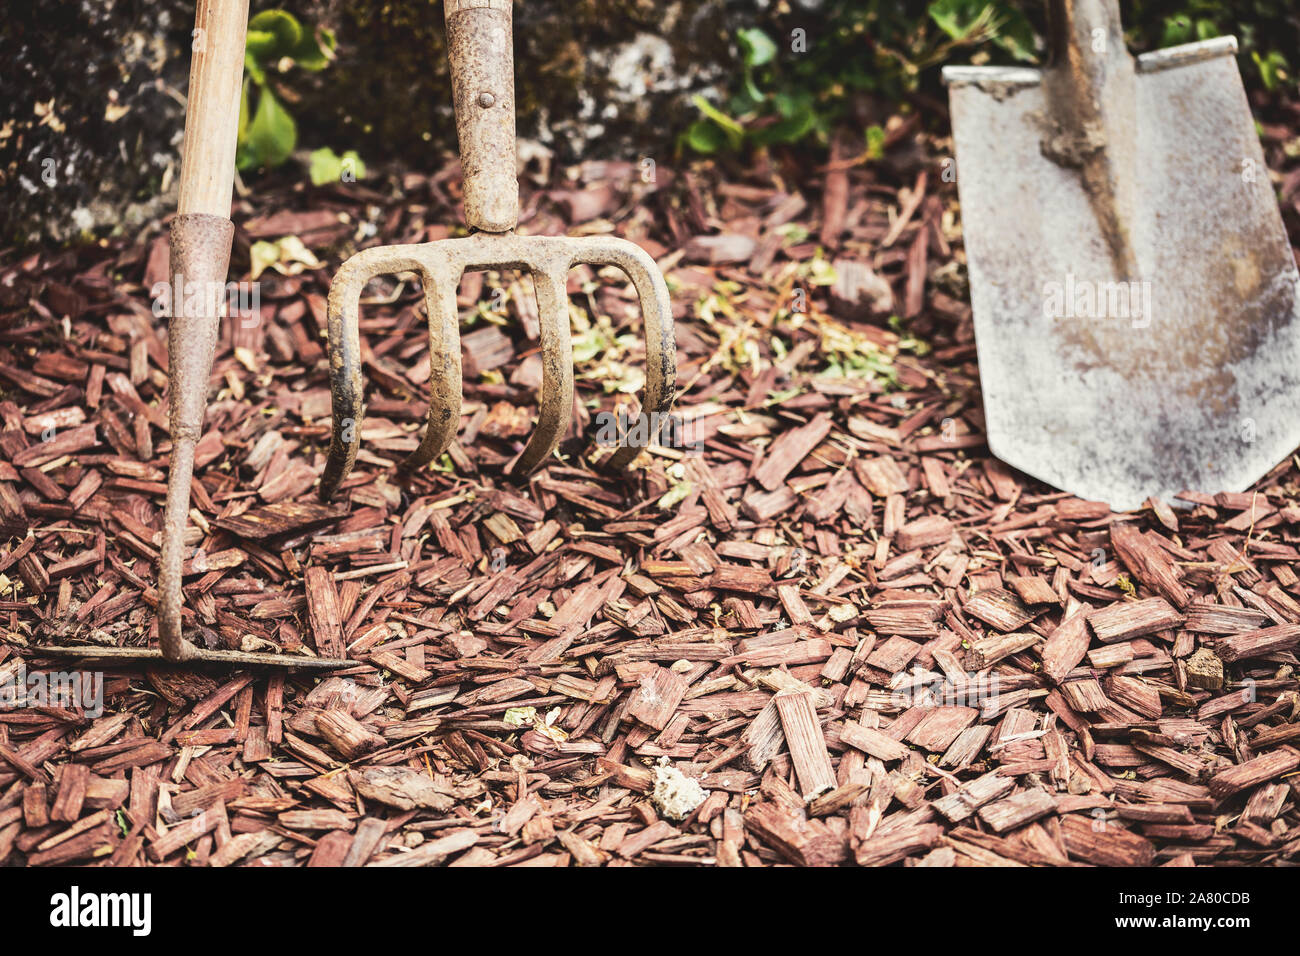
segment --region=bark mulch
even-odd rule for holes
[[[102,711],[51,698],[0,710],[0,860],[10,864],[365,865],[1269,864],[1295,860],[1300,844],[1298,465],[1289,459],[1248,494],[1188,493],[1125,516],[1048,489],[988,456],[952,187],[906,122],[890,134],[889,163],[857,168],[841,149],[829,169],[658,170],[651,184],[633,164],[589,163],[524,190],[526,232],[615,232],[641,242],[665,268],[678,317],[680,441],[648,450],[626,475],[601,471],[596,419],[636,392],[643,360],[634,294],[620,275],[576,269],[570,279],[579,385],[574,432],[548,467],[522,483],[504,471],[531,431],[541,364],[528,278],[507,273],[469,276],[462,287],[467,402],[459,441],[442,461],[401,488],[392,466],[418,443],[428,371],[422,295],[410,276],[374,282],[362,312],[369,408],[357,470],[334,506],[313,497],[330,429],[323,332],[329,275],[360,245],[441,238],[456,221],[457,171],[323,191],[269,187],[238,204],[234,278],[247,278],[251,255],[283,260],[261,276],[261,320],[230,320],[217,361],[193,494],[186,630],[212,646],[348,657],[356,666],[328,677],[137,668],[102,673]],[[165,325],[151,311],[151,289],[166,278],[166,241],[159,230],[85,249],[7,253],[0,275],[0,614],[0,686],[40,686],[36,642],[156,642],[155,572],[167,453]]]

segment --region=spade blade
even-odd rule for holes
[[[1187,489],[1209,492],[1244,490],[1300,444],[1300,282],[1233,54],[1236,40],[1220,38],[1145,55],[1137,60],[1134,82],[1113,91],[1123,102],[1106,105],[1132,127],[1125,158],[1113,168],[1117,194],[1126,198],[1125,234],[1136,269],[1122,276],[1079,170],[1047,157],[1052,108],[1041,70],[947,67],[958,182],[989,446],[996,457],[1067,492],[1123,510],[1137,509],[1148,496],[1167,498]]]

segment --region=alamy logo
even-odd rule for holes
[[[123,927],[130,928],[136,937],[149,936],[151,931],[151,893],[83,893],[74,884],[68,893],[59,893],[51,896],[50,926],[58,928],[94,928]]]
[[[1049,281],[1043,284],[1043,316],[1049,320],[1066,319],[1128,319],[1135,330],[1150,327],[1152,319],[1152,294],[1151,283],[1147,281],[1117,282],[1097,282],[1077,279],[1072,273],[1067,273],[1064,282]]]
[[[81,710],[92,719],[103,716],[103,676],[101,672],[79,671],[35,671],[28,673],[25,663],[20,661],[16,669],[0,673],[0,708],[43,707],[58,707]]]
[[[215,315],[224,315],[241,320],[241,325],[246,328],[256,326],[261,318],[260,282],[187,281],[179,272],[169,282],[158,281],[151,289],[154,317],[186,317],[203,318]]]
[[[616,412],[600,411],[593,418],[596,429],[595,439],[598,445],[605,447],[645,447],[653,437],[662,447],[692,451],[702,451],[703,442],[686,438],[684,422],[677,415],[654,412],[649,414],[641,413],[635,420],[631,419],[626,410],[620,407]]]

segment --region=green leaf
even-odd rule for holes
[[[808,92],[803,90],[793,92],[781,92],[773,95],[773,102],[777,109],[778,114],[786,120],[814,112],[813,96]]]
[[[314,31],[306,28],[291,14],[283,10],[273,9],[260,12],[250,19],[246,39],[246,59],[251,62],[250,70],[260,70],[285,58],[309,71],[320,71],[330,64],[336,45],[334,32],[322,27]],[[265,80],[258,78],[259,85]]]
[[[816,127],[816,115],[810,109],[801,113],[779,121],[764,128],[753,136],[754,141],[761,145],[788,144],[799,142]]]
[[[245,52],[246,58],[251,59],[255,62],[260,58],[268,58],[269,51],[273,49],[277,41],[275,32],[256,30],[250,28],[246,34],[246,41]]]
[[[322,27],[315,33],[304,30],[301,40],[295,49],[289,54],[297,65],[314,72],[324,69],[331,62],[336,45],[336,39],[332,31]]]
[[[248,140],[251,116],[249,97],[251,80],[247,77],[242,84],[240,110],[237,133],[236,165],[238,170],[245,171],[255,168],[260,164]]]
[[[934,0],[926,9],[931,20],[953,40],[963,41],[972,33],[985,17],[991,14],[990,6],[982,0]]]
[[[993,41],[996,45],[1008,52],[1017,60],[1023,62],[1037,62],[1038,58],[1034,30],[1028,19],[1017,9],[1003,4],[998,4],[999,19],[996,27],[998,34]]]
[[[584,364],[605,353],[611,345],[609,341],[597,326],[592,326],[584,333],[574,339],[572,348],[573,360],[576,365]]]
[[[693,98],[693,102],[702,113],[720,127],[726,137],[727,143],[732,149],[739,149],[743,142],[744,136],[744,127],[734,119],[719,110],[703,97],[697,94]]]
[[[267,87],[260,91],[257,108],[248,130],[247,143],[257,166],[275,167],[284,162],[291,154],[295,146],[297,134],[294,120],[283,108]]]
[[[746,28],[738,31],[737,37],[745,66],[752,69],[767,64],[775,57],[777,50],[776,44],[763,30],[755,28]]]
[[[1262,56],[1257,52],[1252,52],[1251,56],[1258,70],[1265,89],[1269,92],[1275,92],[1286,80],[1287,61],[1277,50],[1268,52],[1267,56]]]
[[[246,142],[249,122],[249,93],[250,81],[246,79],[242,82],[241,93],[240,111],[237,129],[237,141],[241,143]]]
[[[696,121],[688,128],[685,138],[687,143],[694,151],[704,154],[712,154],[724,148],[727,142],[726,136],[718,126],[710,121],[701,119]]]
[[[1178,14],[1164,18],[1163,31],[1160,47],[1179,45],[1190,41],[1192,36],[1192,22],[1191,17],[1185,14]]]
[[[284,56],[292,56],[303,40],[303,28],[292,14],[278,8],[258,12],[248,22],[245,50],[262,63],[273,62]]]
[[[244,62],[245,70],[250,78],[260,87],[265,87],[267,83],[265,73],[261,65],[252,53],[246,53]]]
[[[250,277],[254,282],[265,270],[279,261],[280,252],[278,243],[262,240],[253,243],[250,248]]]
[[[689,481],[682,481],[671,486],[669,490],[657,501],[657,506],[662,510],[668,509],[679,503],[691,494],[694,485]]]
[[[508,708],[503,719],[509,725],[513,727],[520,727],[531,726],[537,718],[537,712],[535,707],[521,707]]]
[[[783,246],[787,246],[796,245],[805,241],[809,237],[810,233],[806,226],[795,222],[791,222],[780,227],[776,230],[782,237]]]
[[[883,157],[886,134],[885,130],[879,125],[872,125],[867,128],[865,137],[867,147],[868,159],[877,160]]]
[[[298,275],[307,268],[314,269],[322,268],[322,264],[296,235],[288,235],[275,242],[261,240],[254,242],[250,248],[250,278],[255,280],[269,267],[284,275]]]
[[[753,84],[750,80],[746,78],[741,88],[727,103],[727,113],[731,116],[740,116],[755,115],[761,112],[768,98],[759,90]]]
[[[693,98],[693,102],[704,115],[717,124],[725,131],[739,137],[743,137],[744,129],[742,125],[735,120],[718,109],[702,96],[697,94]]]
[[[326,147],[312,151],[310,155],[309,176],[314,185],[319,186],[339,181],[342,173],[342,159],[336,155],[332,149]]]

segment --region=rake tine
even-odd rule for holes
[[[363,388],[360,367],[359,318],[359,296],[372,274],[366,269],[367,261],[357,261],[367,253],[363,252],[345,262],[332,283],[328,299],[327,315],[328,343],[333,419],[331,440],[326,467],[322,475],[319,494],[322,501],[329,501],[350,472],[356,460],[364,411],[362,402]]]
[[[425,433],[419,446],[399,467],[400,474],[409,475],[443,453],[455,439],[459,424],[462,399],[462,368],[459,333],[459,312],[456,299],[459,277],[451,274],[451,270],[439,270],[433,274],[425,276],[430,348],[430,385],[431,397]]]
[[[566,286],[567,271],[553,263],[532,272],[540,318],[543,366],[543,379],[539,404],[538,426],[513,469],[514,474],[523,476],[532,472],[555,450],[569,425],[574,401],[574,381],[571,339]]]
[[[634,429],[636,433],[646,435],[645,445],[656,439],[675,397],[676,355],[673,319],[668,289],[661,273],[648,253],[631,241],[619,239],[604,239],[585,248],[578,261],[600,266],[613,266],[623,271],[631,280],[640,300],[646,343],[646,384],[639,419],[647,427]],[[606,466],[612,470],[624,470],[645,446],[629,439],[607,459]]]
[[[212,650],[194,647],[186,643],[190,650],[184,661],[187,665],[210,664],[257,667],[273,667],[288,670],[334,670],[362,666],[362,662],[343,659],[311,657],[277,653]],[[109,666],[149,663],[169,664],[175,662],[162,651],[154,648],[84,646],[80,645],[50,646],[31,646],[30,651],[34,656],[76,659],[81,662]]]
[[[182,628],[184,543],[197,442],[201,439],[211,369],[220,327],[233,232],[230,214],[236,150],[234,115],[221,105],[237,95],[246,34],[248,0],[202,0],[195,8],[196,33],[203,32],[208,42],[194,46],[191,63],[177,210],[170,232],[169,286],[175,291],[168,320],[169,426],[172,447],[169,464],[158,575],[158,615],[161,656],[174,663],[192,658],[198,650],[185,639]],[[185,293],[186,288],[201,290],[197,302]]]
[[[182,615],[186,527],[197,442],[201,436],[207,389],[223,306],[215,295],[205,293],[199,309],[191,310],[188,303],[174,303],[169,325],[170,427],[172,442],[158,576],[158,604],[159,648],[108,648],[93,646],[35,646],[30,649],[39,655],[74,658],[107,666],[136,662],[194,665],[205,663],[326,670],[354,666],[352,661],[199,648],[184,637]],[[233,228],[230,220],[216,215],[191,213],[178,215],[171,226],[171,276],[219,290],[224,287]]]

